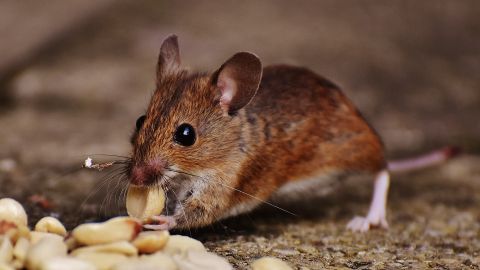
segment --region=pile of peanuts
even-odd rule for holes
[[[168,231],[142,231],[142,221],[132,217],[117,217],[101,223],[88,223],[79,225],[73,231],[68,232],[60,221],[52,217],[45,217],[38,221],[33,231],[27,226],[27,216],[21,204],[10,198],[0,199],[0,270],[26,269],[31,270],[81,270],[110,269],[115,270],[152,269],[177,270],[212,269],[216,270],[233,269],[226,259],[207,251],[202,243],[189,237],[178,235],[170,235]],[[253,270],[288,270],[292,268],[279,259],[267,257],[256,260],[251,266]]]

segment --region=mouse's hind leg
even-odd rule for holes
[[[386,169],[381,171],[377,174],[375,179],[372,199],[368,213],[364,218],[359,216],[355,217],[348,223],[347,228],[353,231],[366,232],[372,227],[377,227],[388,228],[388,224],[386,218],[386,209],[387,197],[390,179],[389,173]]]

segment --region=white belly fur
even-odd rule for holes
[[[281,204],[293,201],[307,198],[324,196],[332,192],[336,188],[339,183],[339,177],[343,174],[336,172],[332,172],[328,173],[322,172],[320,176],[302,179],[293,182],[289,182],[278,189],[268,201],[275,204]],[[228,211],[221,219],[234,216],[251,211],[256,207],[262,204],[260,201],[253,199],[251,200],[237,205]]]
[[[271,201],[276,202],[283,203],[301,199],[324,196],[332,192],[336,188],[340,181],[339,180],[341,173],[337,172],[333,172],[327,173],[323,172],[318,176],[314,176],[309,178],[301,179],[295,181],[291,181],[285,184],[278,189],[271,198]]]

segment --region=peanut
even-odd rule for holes
[[[0,262],[0,270],[14,270],[16,269],[8,264]]]
[[[175,263],[172,258],[162,253],[158,252],[151,255],[144,255],[140,257],[117,264],[112,267],[112,270],[135,270],[139,269],[146,270],[155,270],[159,269],[166,270],[176,270],[178,269]]]
[[[156,253],[149,255],[144,255],[140,256],[140,260],[146,262],[150,263],[154,265],[160,265],[166,270],[174,270],[178,269],[174,261],[171,257],[167,255],[162,252],[156,252]]]
[[[84,252],[77,254],[73,257],[85,261],[93,265],[100,270],[106,270],[111,269],[115,265],[120,264],[128,260],[128,257],[122,254],[117,253],[97,252],[99,253],[89,252]]]
[[[10,264],[13,268],[18,269],[24,269],[24,262],[20,261],[21,260],[14,259]]]
[[[66,270],[64,269],[73,270],[96,270],[95,266],[92,264],[82,260],[74,258],[68,257],[56,257],[46,261],[41,265],[40,270]]]
[[[70,235],[65,238],[64,242],[67,246],[69,251],[71,251],[77,248],[78,248],[79,244],[75,239],[73,236]]]
[[[38,221],[35,226],[35,231],[42,232],[47,232],[57,234],[64,237],[68,234],[65,228],[61,222],[57,219],[53,217],[44,217]]]
[[[18,225],[10,221],[1,220],[0,223],[0,236],[4,236],[9,237],[12,243],[12,244],[16,243],[17,239],[21,237],[27,237],[28,239],[30,232],[27,226],[22,225]]]
[[[16,201],[10,198],[2,198],[4,199],[0,199],[0,220],[3,220],[12,222],[18,225],[28,226],[27,225],[27,216],[25,211],[22,205]]]
[[[22,237],[18,239],[14,247],[13,252],[14,258],[19,261],[23,264],[26,258],[28,250],[30,246],[30,242],[26,238]]]
[[[178,266],[183,270],[233,270],[232,266],[223,258],[215,254],[209,252],[203,251],[188,250],[185,257],[178,254],[173,256],[174,259]]]
[[[12,261],[13,257],[13,247],[9,237],[1,237],[0,240],[0,263],[8,263]]]
[[[94,245],[110,243],[124,240],[129,241],[133,239],[138,234],[141,229],[141,223],[136,219],[128,217],[117,217],[102,223],[89,223],[80,225],[73,230],[72,234],[76,241],[77,241],[81,244],[88,245]]]
[[[45,232],[41,232],[33,231],[31,232],[30,233],[30,240],[31,244],[35,244],[44,238],[55,238],[63,241],[63,237],[60,236],[56,234]]]
[[[98,245],[88,246],[76,249],[72,251],[71,255],[75,256],[78,254],[86,252],[91,252],[95,253],[98,252],[115,253],[122,254],[128,256],[134,256],[138,255],[138,251],[136,247],[129,242],[125,241],[118,241],[120,242],[115,242],[106,244],[102,244]]]
[[[135,247],[142,253],[153,253],[163,248],[166,244],[169,238],[169,231],[146,231],[140,233],[132,242]]]
[[[127,195],[126,202],[127,213],[131,216],[140,219],[144,221],[155,215],[160,215],[163,210],[165,202],[165,194],[161,188],[157,188],[141,187],[130,185]]]
[[[203,245],[200,241],[194,239],[186,236],[177,235],[173,235],[171,236],[170,236],[164,248],[163,249],[164,252],[169,255],[180,254],[184,255],[188,250],[202,251],[206,251],[205,247]]]
[[[43,262],[49,261],[50,259],[67,255],[67,247],[64,243],[62,238],[52,237],[45,237],[41,239],[36,243],[32,245],[28,251],[26,258],[26,263],[27,269],[32,270],[40,269]]]
[[[293,270],[288,264],[281,260],[276,258],[270,257],[263,257],[253,262],[251,266],[253,270]]]

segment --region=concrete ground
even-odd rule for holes
[[[19,199],[28,209],[31,223],[47,214],[55,214],[70,227],[81,222],[97,220],[124,213],[120,183],[114,171],[100,172],[84,171],[80,167],[87,155],[108,161],[114,158],[95,154],[129,155],[129,137],[136,119],[144,111],[154,86],[154,68],[161,39],[173,32],[179,36],[183,63],[195,70],[213,70],[235,52],[247,50],[257,53],[265,64],[284,63],[307,66],[340,85],[383,137],[390,158],[406,157],[446,145],[460,145],[466,153],[444,166],[393,176],[388,208],[389,231],[375,230],[365,234],[353,234],[344,229],[351,216],[366,213],[373,183],[369,178],[349,179],[326,196],[317,199],[292,203],[287,208],[299,216],[293,217],[266,206],[254,213],[223,222],[200,231],[186,232],[204,241],[208,248],[226,257],[241,270],[256,258],[268,255],[284,259],[297,269],[480,269],[480,125],[479,34],[478,14],[480,6],[477,1],[303,1],[191,1],[120,1],[55,43],[53,48],[32,59],[11,81],[0,86],[0,92],[9,94],[9,100],[0,100],[0,197],[9,196]],[[42,195],[52,203],[50,208],[41,207],[31,199],[31,195]],[[28,20],[28,16],[9,16],[13,20]],[[0,18],[6,12],[12,9],[0,9]],[[23,14],[36,13],[32,10],[22,10]]]

